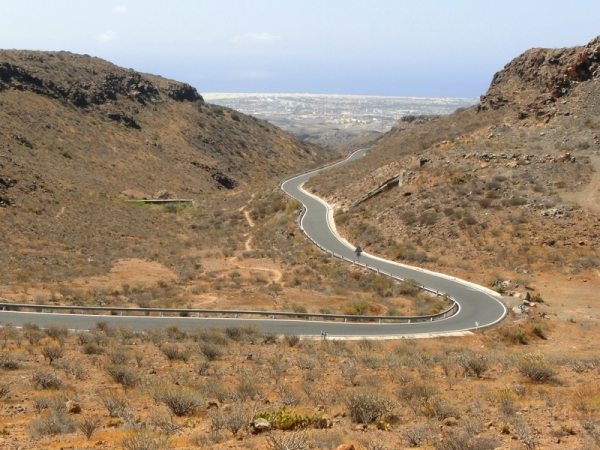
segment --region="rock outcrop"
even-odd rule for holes
[[[519,119],[535,118],[548,119],[559,112],[558,99],[567,96],[574,85],[591,79],[600,77],[600,36],[594,39],[586,46],[556,49],[535,48],[527,51],[507,64],[503,69],[495,74],[487,93],[480,98],[479,110],[494,110],[511,105],[519,107],[517,115]]]
[[[0,91],[10,89],[22,91],[31,91],[51,98],[64,100],[82,109],[91,105],[100,105],[117,100],[122,97],[130,99],[142,105],[159,102],[165,96],[177,101],[204,101],[196,89],[188,84],[164,80],[159,77],[149,77],[130,69],[123,69],[99,59],[84,55],[78,55],[67,52],[40,52],[1,50],[0,55]]]

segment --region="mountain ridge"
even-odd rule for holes
[[[600,264],[595,252],[600,244],[598,195],[600,163],[600,121],[600,38],[595,38],[588,45],[567,49],[532,49],[517,57],[496,74],[479,104],[433,120],[405,118],[372,147],[363,160],[310,181],[307,187],[336,206],[336,223],[347,239],[362,246],[365,250],[459,276],[486,285],[491,278],[510,277],[510,273],[542,273],[557,276],[581,275],[589,279]],[[387,179],[401,174],[401,184],[355,206],[357,200]]]
[[[198,215],[221,211],[221,198],[238,207],[257,189],[275,185],[283,176],[325,161],[335,154],[331,150],[302,142],[268,123],[223,107],[205,103],[200,94],[190,85],[118,67],[101,59],[68,53],[0,50],[0,220],[2,227],[0,266],[4,280],[14,281],[16,275],[57,280],[83,273],[107,271],[119,258],[134,256],[139,250],[123,244],[123,235],[144,242],[146,257],[164,262],[172,257],[161,246],[168,241],[173,249],[200,238],[200,232],[188,228]],[[170,215],[125,204],[124,199],[181,197],[195,200],[195,210],[186,215]]]

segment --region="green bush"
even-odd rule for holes
[[[455,175],[455,176],[451,178],[451,184],[454,185],[458,185],[466,183],[466,178],[464,175],[460,174],[461,175]]]
[[[344,314],[353,315],[368,315],[370,308],[370,301],[363,299],[359,299],[351,302],[346,305],[344,310]]]
[[[283,407],[273,412],[263,411],[256,414],[254,418],[262,418],[269,421],[275,429],[284,430],[295,430],[309,428],[309,427],[321,429],[327,428],[331,426],[331,423],[325,417],[318,413],[310,415],[302,415],[291,411],[287,411],[285,407]]]
[[[517,331],[514,333],[514,337],[516,341],[522,344],[526,344],[527,343],[525,337],[525,335],[523,331]]]
[[[531,325],[533,331],[536,335],[542,339],[546,339],[546,338],[543,332],[541,325],[537,323],[535,323]]]

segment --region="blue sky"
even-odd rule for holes
[[[22,0],[18,2],[5,0],[0,3],[0,47],[8,49],[63,50],[101,57],[119,65],[190,83],[201,92],[272,92],[457,97],[475,97],[485,92],[495,72],[528,48],[584,45],[600,33],[600,2],[596,0],[469,0],[210,0],[140,0],[124,1],[84,0]]]

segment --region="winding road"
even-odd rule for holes
[[[353,323],[276,319],[164,317],[60,314],[0,311],[0,321],[18,326],[31,321],[43,327],[53,324],[65,324],[72,329],[92,329],[97,321],[106,321],[115,326],[129,326],[136,330],[146,330],[174,324],[182,329],[226,327],[251,323],[259,326],[262,331],[279,334],[294,334],[302,336],[320,336],[323,331],[327,331],[329,337],[368,338],[415,337],[421,335],[451,335],[493,325],[503,319],[507,311],[495,292],[466,281],[385,260],[363,252],[359,262],[404,279],[413,279],[424,286],[451,295],[459,305],[459,311],[451,317],[439,321],[410,323]],[[356,260],[354,248],[338,237],[332,228],[332,208],[321,199],[304,191],[301,186],[314,175],[357,159],[365,155],[366,149],[355,152],[344,161],[289,179],[281,184],[282,190],[305,205],[305,210],[300,226],[310,239],[323,248],[349,260]]]

